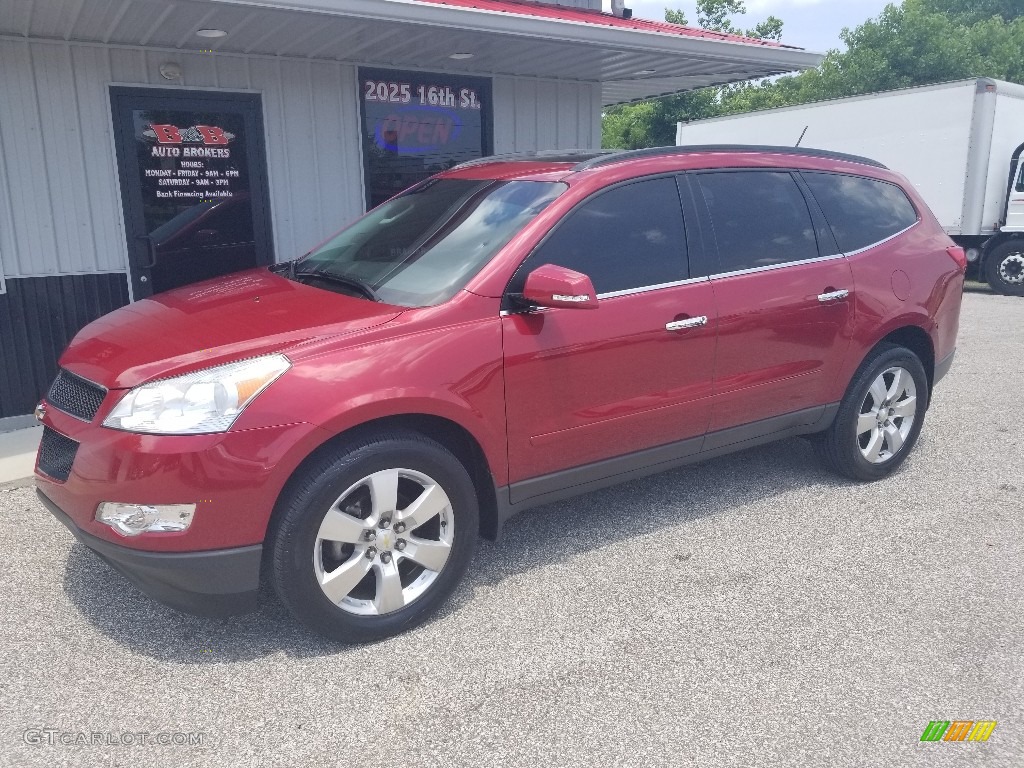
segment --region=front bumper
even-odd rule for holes
[[[136,434],[102,427],[103,410],[89,423],[51,407],[44,414],[43,425],[71,446],[68,472],[50,474],[51,465],[36,463],[36,484],[70,519],[77,528],[98,539],[135,550],[182,553],[228,549],[262,544],[276,499],[296,467],[322,440],[325,433],[307,422],[189,437]],[[196,504],[196,513],[187,531],[144,534],[127,539],[94,517],[102,502],[133,504]]]
[[[153,552],[131,549],[96,537],[80,529],[69,516],[41,490],[37,488],[39,499],[56,518],[67,527],[77,539],[132,582],[145,594],[175,609],[200,616],[221,617],[250,612],[256,609],[262,551],[261,544],[219,550],[192,552]]]

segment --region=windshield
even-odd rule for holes
[[[556,182],[431,179],[379,206],[297,263],[296,279],[323,277],[348,278],[369,287],[381,302],[403,306],[430,306],[444,301],[456,294],[509,240],[568,187]],[[327,287],[326,279],[315,284]]]

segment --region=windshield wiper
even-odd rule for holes
[[[274,273],[277,274],[285,273],[288,278],[293,280],[295,279],[296,265],[299,259],[295,259],[289,261],[279,262],[269,265],[269,270]]]
[[[377,302],[381,302],[382,300],[375,290],[369,284],[358,278],[346,275],[341,275],[327,271],[315,270],[306,270],[304,271],[296,271],[294,274],[296,278],[308,277],[335,283],[351,288],[357,291],[365,297]]]

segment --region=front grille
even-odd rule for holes
[[[92,421],[100,407],[106,394],[106,390],[61,368],[47,395],[48,402],[60,410],[85,421]]]
[[[38,464],[39,469],[51,477],[60,481],[66,481],[69,475],[79,446],[77,442],[45,426],[40,444]]]

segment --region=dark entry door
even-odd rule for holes
[[[136,299],[194,282],[273,262],[260,95],[111,87],[111,101],[131,274]]]

